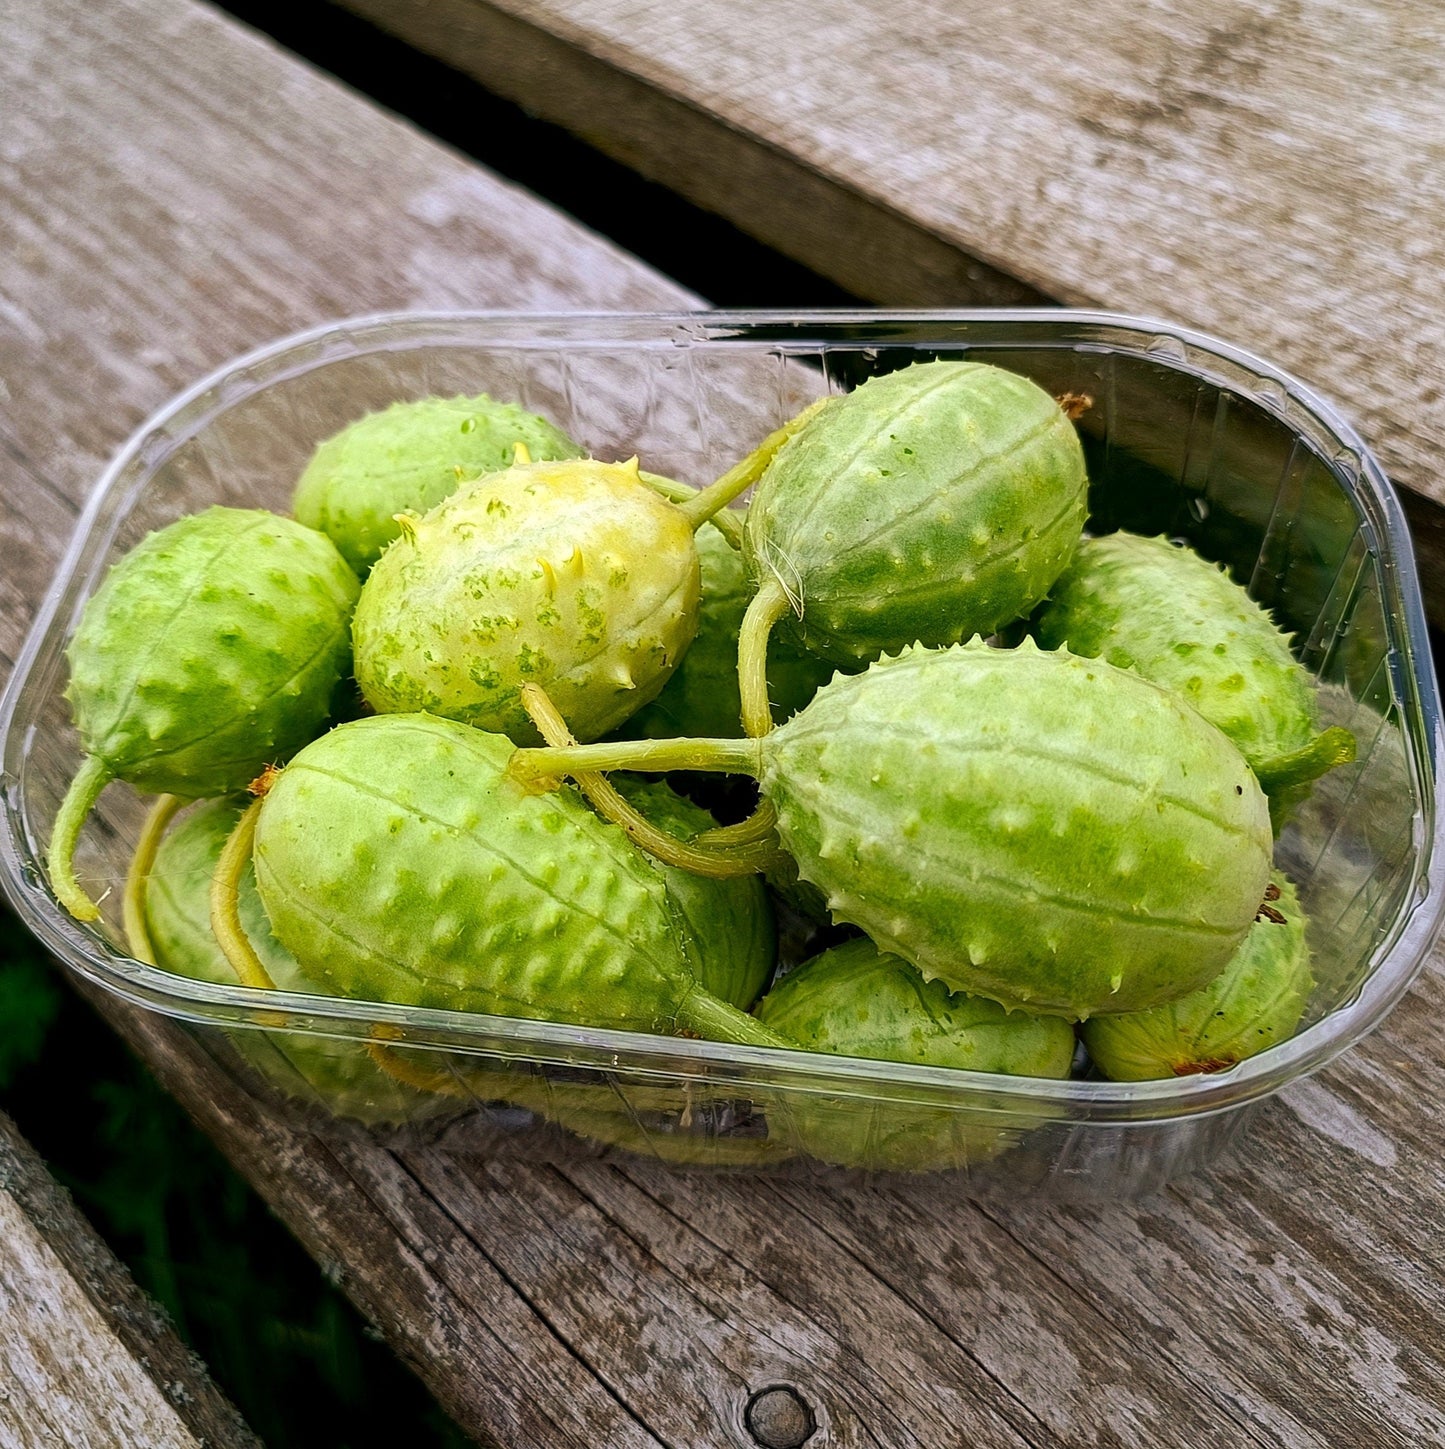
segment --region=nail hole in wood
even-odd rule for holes
[[[818,1424],[812,1410],[796,1389],[788,1385],[772,1385],[755,1392],[747,1403],[744,1418],[745,1424],[753,1439],[765,1449],[800,1449],[815,1433]]]

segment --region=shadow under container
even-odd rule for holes
[[[926,313],[591,315],[454,314],[377,317],[324,327],[254,352],[184,394],[141,428],[100,479],[0,706],[4,740],[3,884],[23,919],[69,968],[108,992],[180,1023],[269,1110],[318,1131],[361,1131],[461,1152],[555,1160],[622,1154],[692,1168],[837,1180],[882,1176],[967,1193],[1089,1198],[1136,1196],[1212,1161],[1244,1128],[1252,1104],[1327,1063],[1377,1024],[1419,972],[1440,925],[1442,856],[1435,791],[1442,730],[1417,577],[1401,508],[1368,450],[1333,408],[1287,375],[1223,343],[1160,323],[1096,313],[1056,310]],[[1324,721],[1353,731],[1359,757],[1320,780],[1277,842],[1277,862],[1300,884],[1317,986],[1298,1035],[1222,1074],[1137,1083],[1015,1078],[201,983],[135,962],[118,923],[120,888],[146,802],[113,785],[92,817],[76,862],[83,879],[106,895],[102,922],[84,927],[60,910],[44,879],[44,852],[61,796],[80,759],[65,700],[64,644],[106,568],[150,531],[213,503],[287,510],[294,482],[316,444],[362,414],[400,399],[485,391],[544,414],[600,458],[641,457],[648,468],[701,486],[817,395],[851,389],[870,376],[936,357],[981,359],[1030,376],[1053,394],[1086,393],[1093,403],[1079,421],[1091,475],[1091,530],[1176,535],[1221,564],[1295,636],[1296,653],[1320,684]]]

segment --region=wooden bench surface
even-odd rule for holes
[[[1066,1209],[1021,1203],[938,1210],[904,1192],[829,1193],[794,1185],[678,1177],[644,1167],[475,1165],[434,1150],[385,1151],[359,1132],[324,1141],[272,1122],[178,1030],[110,1003],[102,1009],[455,1416],[483,1442],[514,1446],[752,1446],[745,1406],[769,1386],[791,1385],[819,1424],[810,1445],[1131,1446],[1418,1446],[1445,1441],[1445,1163],[1440,1155],[1445,987],[1439,954],[1384,1028],[1340,1063],[1260,1110],[1253,1135],[1225,1168],[1134,1205]],[[388,308],[466,306],[640,308],[688,304],[680,289],[536,200],[504,184],[193,0],[58,1],[0,9],[0,348],[0,656],[7,671],[88,489],[108,456],[145,414],[209,368],[271,336],[328,318]]]

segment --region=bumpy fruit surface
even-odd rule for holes
[[[750,1008],[770,976],[776,961],[776,936],[772,908],[765,888],[758,878],[711,879],[653,861],[663,876],[670,897],[692,940],[698,981],[712,994],[744,1011]],[[684,840],[716,827],[717,821],[706,811],[683,798],[661,781],[618,775],[611,782],[648,820]]]
[[[806,647],[840,663],[867,660],[916,642],[939,645],[985,634],[1033,609],[1074,554],[1085,521],[1087,484],[1082,449],[1072,424],[1055,400],[1028,379],[996,367],[970,362],[930,362],[870,380],[852,393],[833,399],[780,448],[755,490],[744,533],[748,568],[762,584],[775,579],[792,601]]]
[[[328,539],[311,529],[264,511],[213,507],[153,533],[115,565],[86,607],[67,651],[72,674],[67,690],[85,750],[140,790],[199,796],[240,788],[266,764],[283,759],[314,735],[326,718],[333,691],[349,664],[348,624],[359,586]]]
[[[169,832],[159,847],[148,882],[145,915],[157,966],[197,980],[233,986],[239,982],[210,929],[209,886],[227,837],[243,808],[231,800],[211,800],[191,809]],[[288,1096],[318,1103],[334,1114],[371,1123],[397,1123],[432,1114],[448,1105],[445,1099],[413,1091],[378,1068],[362,1044],[297,1032],[246,1030],[229,1034],[239,1053],[273,1086]],[[252,872],[248,869],[241,884],[239,906],[242,923],[274,983],[283,991],[314,994],[321,989],[303,974],[292,956],[275,939],[257,894]]]
[[[465,482],[511,465],[520,442],[535,460],[582,457],[582,450],[544,418],[483,394],[475,397],[432,397],[393,405],[359,419],[319,445],[298,482],[293,503],[296,519],[327,534],[359,575],[365,575],[400,530],[396,514],[427,512]]]
[[[150,535],[115,565],[86,605],[67,651],[71,673],[67,693],[87,758],[56,818],[50,861],[52,882],[68,910],[85,920],[98,914],[74,881],[70,861],[84,816],[109,779],[120,778],[143,790],[193,798],[230,792],[245,785],[266,766],[288,756],[320,731],[350,660],[349,623],[359,584],[325,535],[266,511],[211,507]]]
[[[753,592],[741,555],[712,527],[703,527],[695,538],[701,566],[701,597],[696,637],[658,697],[626,722],[621,732],[627,738],[661,738],[681,736],[736,737],[742,735],[738,671],[738,632]],[[769,648],[767,670],[770,699],[774,721],[781,723],[802,708],[834,673],[837,666],[777,635]]]
[[[1141,1012],[1096,1018],[1083,1026],[1084,1042],[1098,1068],[1113,1080],[1141,1080],[1222,1071],[1288,1038],[1298,1025],[1313,986],[1306,935],[1306,921],[1295,886],[1279,872],[1272,877],[1279,897],[1269,902],[1224,971],[1208,985],[1169,1004]]]
[[[659,692],[693,638],[697,620],[699,569],[691,526],[682,513],[638,480],[636,466],[581,461],[517,466],[469,484],[408,527],[373,569],[362,592],[354,624],[356,674],[364,695],[378,713],[428,711],[530,742],[538,737],[520,701],[520,686],[530,681],[544,688],[578,739],[589,740],[615,727]]]
[[[431,716],[392,715],[343,724],[296,756],[266,796],[257,822],[254,853],[258,890],[275,934],[311,976],[335,994],[363,999],[664,1033],[680,1030],[727,1039],[775,1041],[750,1019],[714,997],[698,983],[693,948],[660,874],[619,829],[600,820],[571,789],[530,794],[505,774],[512,747],[505,738]]]
[[[1147,538],[1122,532],[1086,541],[1055,587],[1035,626],[1040,643],[1051,649],[1065,644],[1074,654],[1101,657],[1172,689],[1234,741],[1252,768],[1309,744],[1319,729],[1312,677],[1292,656],[1287,638],[1259,605],[1218,566],[1163,538]]]
[[[770,990],[756,1009],[760,1021],[807,1050],[972,1071],[1062,1079],[1068,1076],[1074,1052],[1074,1032],[1064,1020],[1008,1011],[992,1001],[949,991],[940,981],[926,982],[908,962],[881,952],[868,940],[856,940],[831,948],[796,969]],[[1016,1134],[974,1112],[873,1102],[864,1095],[789,1099],[787,1111],[800,1147],[810,1155],[838,1165],[879,1170],[930,1171],[988,1159],[1010,1144]]]
[[[1040,651],[1029,641],[1015,651],[972,645],[942,650],[917,649],[824,687],[806,709],[759,743],[761,788],[777,809],[779,833],[803,875],[824,890],[835,918],[858,924],[880,945],[951,987],[1031,1010],[1079,1018],[1159,1004],[1198,988],[1219,972],[1242,941],[1268,885],[1272,841],[1266,800],[1236,747],[1173,693],[1107,663]]]

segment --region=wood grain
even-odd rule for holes
[[[0,1449],[32,1449],[59,1444],[105,1449],[144,1445],[160,1449],[259,1449],[259,1444],[179,1339],[163,1313],[138,1288],[55,1183],[9,1119],[0,1114]]]
[[[102,1009],[462,1424],[488,1445],[752,1446],[746,1405],[768,1386],[791,1385],[818,1424],[810,1445],[1133,1446],[1397,1446],[1445,1442],[1445,1175],[1437,1146],[1445,1044],[1436,1026],[1445,1003],[1440,956],[1384,1028],[1341,1064],[1261,1111],[1255,1133],[1227,1169],[1131,1207],[974,1206],[907,1191],[850,1193],[581,1162],[563,1168],[471,1159],[441,1142],[380,1143],[356,1128],[320,1135],[272,1117],[180,1028],[108,1002]],[[282,331],[329,317],[402,305],[668,306],[687,302],[680,290],[543,205],[468,164],[191,0],[115,0],[102,17],[78,0],[58,0],[44,12],[0,0],[0,92],[21,97],[0,145],[0,339],[5,479],[0,518],[6,560],[0,658],[10,661],[97,466],[149,409],[205,369]]]
[[[1202,9],[1153,0],[1105,0],[1077,13],[1010,0],[959,6],[936,0],[877,6],[792,0],[731,0],[723,6],[681,6],[661,0],[339,0],[354,11],[865,297],[887,305],[990,305],[1044,299],[1167,318],[1211,332],[1287,368],[1343,405],[1397,483],[1436,505],[1445,503],[1444,326],[1436,291],[1445,263],[1445,12],[1428,1],[1230,0]],[[1411,512],[1432,578],[1445,586],[1441,512],[1416,503]]]

